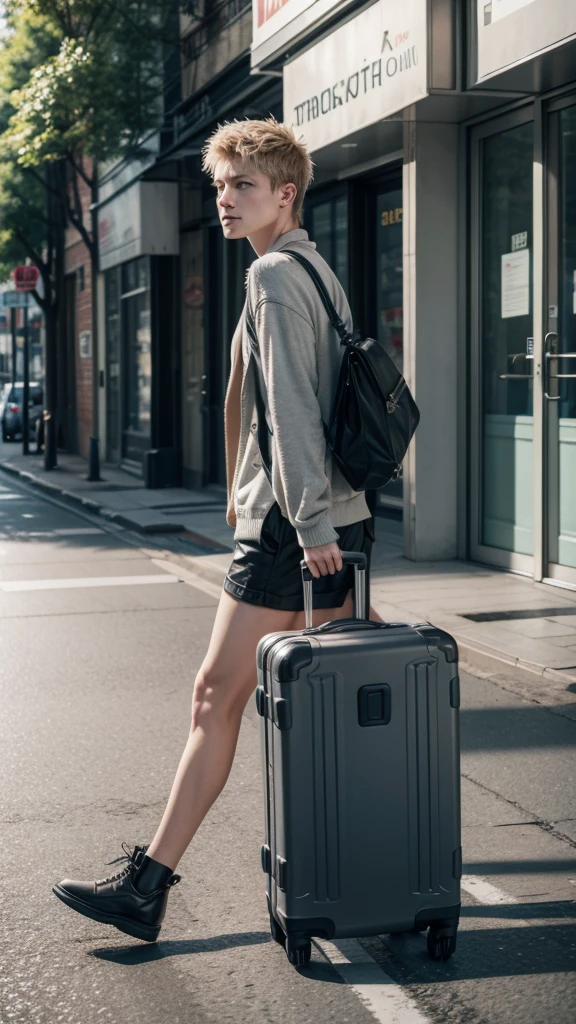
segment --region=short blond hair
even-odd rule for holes
[[[301,211],[306,191],[313,177],[313,164],[304,143],[296,138],[291,127],[278,121],[273,117],[261,120],[237,120],[219,125],[215,132],[209,137],[202,150],[202,169],[214,177],[217,162],[223,158],[233,159],[239,157],[269,178],[272,192],[285,183],[293,183],[297,190],[293,208],[299,223],[301,222]]]

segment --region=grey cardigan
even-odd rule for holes
[[[292,248],[306,256],[320,272],[337,311],[350,329],[351,317],[348,303],[341,285],[304,230],[296,229],[283,234],[250,268],[247,277],[247,305],[252,312],[257,332],[269,424],[272,488],[263,469],[258,445],[253,374],[245,372],[250,352],[245,306],[233,343],[242,346],[243,373],[240,391],[239,434],[233,479],[231,483],[228,521],[235,526],[236,539],[259,539],[264,518],[276,499],[283,515],[295,526],[300,546],[309,548],[337,540],[336,528],[371,517],[364,495],[352,489],[335,464],[325,441],[322,420],[329,421],[343,351],[338,334],[332,326],[316,290],[305,270],[281,250]]]

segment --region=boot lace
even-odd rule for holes
[[[136,864],[137,853],[143,848],[137,846],[131,851],[127,843],[123,842],[121,845],[125,855],[115,859],[110,862],[106,862],[107,866],[124,861],[130,862],[120,871],[113,875],[95,882],[95,886],[99,886],[111,883],[115,883],[113,887],[116,888],[116,885],[122,881],[133,869]]]

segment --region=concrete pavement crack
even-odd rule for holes
[[[480,788],[504,801],[510,806],[524,814],[530,814],[531,812],[519,803],[508,799],[498,792],[485,784],[479,781],[468,773],[461,771],[461,776]],[[557,838],[563,841],[576,850],[576,841],[560,831],[555,827],[555,823],[536,818],[533,821],[525,824],[533,824]]]

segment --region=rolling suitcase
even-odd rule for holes
[[[459,709],[458,651],[451,635],[428,624],[375,623],[365,619],[366,555],[342,551],[343,561],[354,565],[354,619],[341,619],[312,628],[312,574],[302,561],[307,629],[267,635],[260,640],[257,652],[258,682],[256,700],[261,722],[265,808],[265,840],[262,851],[272,934],[295,966],[304,966],[311,957],[311,937],[337,938],[428,929],[428,953],[435,959],[448,959],[455,949],[460,907],[461,848],[460,833]]]

